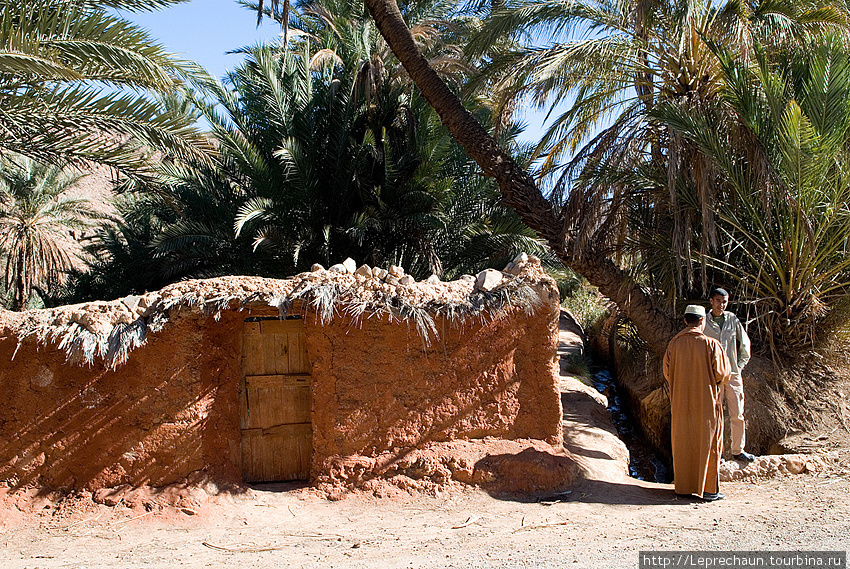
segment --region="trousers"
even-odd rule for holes
[[[744,450],[745,442],[744,407],[744,393],[743,384],[740,373],[733,373],[728,383],[723,384],[722,395],[726,402],[730,417],[731,451],[732,456],[739,454]]]

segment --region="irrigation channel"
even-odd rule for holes
[[[628,448],[630,455],[629,472],[631,477],[641,480],[663,483],[671,483],[673,478],[672,468],[662,456],[656,452],[653,446],[646,438],[636,420],[629,412],[624,400],[625,395],[621,391],[609,370],[605,369],[598,369],[593,374],[593,385],[595,389],[606,396],[608,400],[608,410],[619,437]]]

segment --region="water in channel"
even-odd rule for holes
[[[629,472],[632,477],[641,480],[663,483],[672,483],[672,470],[663,457],[658,454],[644,435],[636,421],[630,414],[624,400],[624,397],[608,369],[596,370],[593,376],[594,389],[607,396],[608,402],[608,410],[611,414],[612,423],[617,430],[618,436],[628,448],[630,455]]]

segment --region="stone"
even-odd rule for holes
[[[317,272],[326,270],[322,267],[324,266],[318,263],[314,263],[311,267],[311,272]]]
[[[415,281],[412,276],[408,275],[403,275],[399,280],[399,284],[406,286],[408,286],[414,283]]]
[[[458,280],[467,282],[476,280],[476,277],[466,274],[461,276]]]
[[[520,265],[528,262],[530,258],[525,252],[522,252],[515,257],[512,262],[513,265]]]
[[[70,321],[75,322],[83,328],[92,333],[104,337],[108,337],[112,330],[113,324],[112,319],[106,316],[105,302],[95,302],[88,305],[89,310],[83,309],[74,311],[71,315]],[[122,323],[128,323],[132,321],[130,315],[125,312],[124,314],[118,314],[116,320]]]
[[[392,275],[399,278],[403,276],[405,273],[403,268],[395,265],[392,265],[389,270],[388,272]]]
[[[367,265],[368,264],[364,264],[359,267],[355,270],[355,275],[359,275],[364,277],[369,278],[373,276],[372,272],[372,268]]]
[[[348,272],[346,268],[343,264],[335,264],[328,269],[329,272],[339,273],[343,273],[343,274]]]
[[[386,278],[388,274],[388,271],[382,268],[375,268],[377,269],[373,269],[373,275],[375,270],[377,270],[377,275],[376,273],[377,278],[382,279],[382,280]]]
[[[121,303],[126,307],[132,312],[136,312],[140,304],[141,297],[137,296],[129,296],[121,299]]]
[[[806,470],[806,462],[805,458],[799,455],[793,456],[794,455],[785,457],[783,462],[784,470],[789,474],[800,474]]]
[[[347,273],[353,274],[357,270],[357,266],[356,261],[349,257],[345,259],[342,264],[345,268]]]
[[[159,296],[153,293],[150,293],[143,296],[139,297],[139,304],[138,306],[139,310],[146,311],[153,306],[159,301]]]
[[[433,274],[427,278],[425,282],[432,284],[437,284],[441,282],[440,277],[435,274]]]
[[[399,284],[399,280],[396,276],[388,273],[384,279],[384,282],[389,285],[393,285],[394,286]]]
[[[116,506],[121,503],[126,494],[132,489],[129,483],[112,488],[100,488],[95,491],[92,496],[92,500],[97,503],[112,507]]]
[[[475,289],[487,292],[491,291],[499,285],[504,280],[504,275],[499,271],[492,269],[486,269],[477,275]]]
[[[53,322],[54,326],[67,326],[71,321],[72,313],[64,312],[59,312],[56,316]]]

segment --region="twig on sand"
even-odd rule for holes
[[[667,529],[671,530],[678,529],[682,529],[698,531],[707,531],[711,532],[716,530],[716,524],[712,527],[697,527],[693,526],[673,525],[659,525],[644,522],[640,524],[632,524],[662,529]]]
[[[556,526],[566,525],[570,522],[567,521],[561,521],[545,524],[527,526],[523,526],[513,531],[512,533],[516,533],[522,531],[535,529],[539,529]]]
[[[465,522],[459,525],[451,527],[453,528],[451,529],[460,529],[468,526],[478,521],[481,518],[478,516],[470,516]]]
[[[206,542],[202,542],[202,545],[211,549],[231,553],[255,553],[282,550],[286,548],[284,546],[268,547],[236,547],[234,548],[219,546]]]
[[[84,520],[78,521],[67,526],[59,528],[56,528],[61,530],[66,531],[75,526],[87,523],[87,522],[94,521],[103,516],[103,511],[97,515]]]
[[[120,520],[112,523],[111,525],[116,526],[120,524],[125,524],[120,527],[115,528],[116,530],[121,529],[127,524],[131,522],[139,519],[154,513],[153,510],[126,520]]]
[[[293,517],[298,517],[304,515],[313,510],[307,510],[299,513],[295,513],[292,508],[291,505],[287,505],[287,507],[289,511]]]

